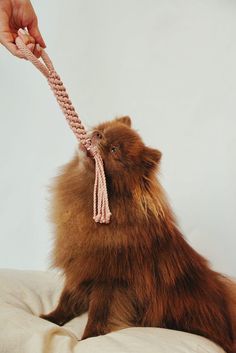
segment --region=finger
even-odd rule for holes
[[[23,58],[25,59],[24,55],[23,55],[14,43],[8,42],[3,42],[2,44],[15,56],[22,59]]]
[[[33,54],[35,47],[35,45],[33,43],[29,43],[27,46],[27,47]]]
[[[34,54],[37,58],[41,57],[42,51],[42,49],[39,44],[36,44],[36,45],[33,52]]]
[[[34,37],[35,41],[40,44],[40,45],[42,48],[46,48],[46,45],[40,32],[38,26],[37,20],[35,20],[30,24],[29,24],[27,28],[31,36]]]
[[[36,45],[36,41],[35,40],[33,36],[32,38],[32,36],[28,34],[28,35],[30,42],[34,44],[35,45]]]

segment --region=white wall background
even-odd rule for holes
[[[148,144],[158,148],[163,152],[162,169],[162,180],[186,237],[195,248],[209,259],[216,270],[236,276],[236,96],[236,2],[232,0],[92,0],[37,0],[33,1],[50,54],[83,121],[89,126],[117,115],[128,114],[133,117],[133,124]],[[0,49],[0,267],[28,269],[47,269],[51,243],[51,229],[47,219],[48,199],[47,187],[57,171],[57,167],[69,160],[74,151],[75,139],[65,122],[45,79],[28,63],[12,57],[4,48]]]

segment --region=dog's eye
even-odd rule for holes
[[[118,147],[116,146],[112,146],[110,150],[112,154],[113,153],[116,153],[118,151]]]

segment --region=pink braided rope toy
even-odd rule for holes
[[[94,191],[93,214],[93,218],[95,222],[104,223],[110,223],[111,213],[109,207],[106,182],[104,170],[103,161],[96,146],[92,144],[92,142],[87,133],[83,125],[70,100],[65,88],[48,55],[43,49],[41,55],[43,62],[42,62],[29,50],[20,37],[17,37],[15,42],[18,48],[24,56],[26,58],[46,77],[51,88],[64,114],[69,125],[76,137],[86,149],[90,151],[95,161],[95,178]]]

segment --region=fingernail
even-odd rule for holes
[[[37,51],[39,51],[39,52],[43,49],[41,47],[37,42],[36,47]]]
[[[25,35],[26,33],[21,27],[18,31],[18,33],[21,33],[19,34]]]

